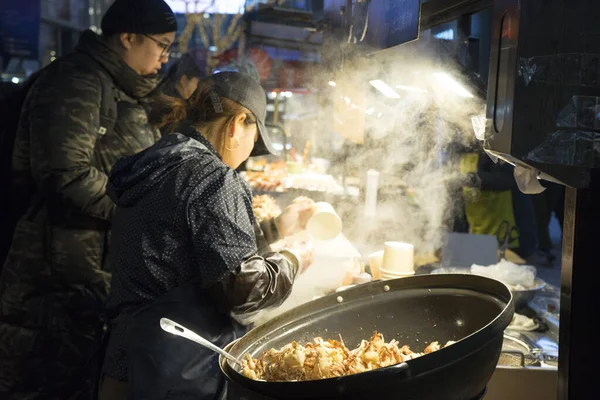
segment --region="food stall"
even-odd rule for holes
[[[557,1],[544,2],[503,0],[495,2],[488,105],[486,139],[486,148],[489,153],[515,165],[520,174],[522,188],[533,193],[539,190],[538,179],[558,182],[567,186],[563,239],[562,282],[560,293],[560,340],[558,366],[558,400],[598,398],[598,391],[590,361],[594,359],[599,350],[583,345],[590,342],[594,334],[589,325],[587,314],[575,310],[592,309],[598,303],[594,287],[598,277],[598,270],[595,264],[595,250],[598,232],[598,197],[597,150],[594,145],[597,136],[598,56],[595,23],[600,11],[597,2],[587,1],[568,3]]]
[[[559,361],[559,315],[561,311],[560,288],[536,281],[530,286],[512,293],[518,298],[526,298],[518,304],[518,314],[504,333],[504,341],[499,364],[489,384],[486,399],[553,399],[556,393]],[[363,105],[364,110],[370,110],[369,102],[373,96],[382,94],[389,99],[374,101],[375,110],[370,112],[373,119],[385,119],[386,112],[393,111],[394,106],[390,100],[399,101],[395,93],[402,89],[418,93],[429,89],[415,84],[415,80],[406,79],[410,74],[401,62],[393,62],[399,59],[412,59],[425,52],[432,54],[437,68],[446,68],[455,74],[447,74],[473,96],[466,96],[485,100],[485,89],[468,69],[462,68],[453,60],[449,60],[446,43],[433,40],[429,36],[415,42],[370,53],[366,58],[385,67],[374,69],[368,69],[360,72],[365,83],[372,86]],[[380,215],[385,217],[382,222],[368,214],[358,225],[360,230],[367,233],[367,241],[350,237],[362,254],[360,260],[369,272],[367,256],[373,249],[372,244],[381,245],[392,237],[403,240],[401,236],[406,230],[406,226],[389,224],[389,210],[380,205]],[[383,177],[378,192],[397,202],[400,196],[414,200],[411,185],[396,175],[393,179]],[[416,258],[427,258],[425,262],[416,265],[429,264],[418,273],[427,273],[439,268],[440,258],[427,252],[418,254]],[[424,137],[428,137],[426,130],[439,130],[439,126],[429,120],[419,126]],[[476,100],[466,100],[462,103],[466,109],[480,105]],[[438,73],[438,86],[442,80],[457,91],[456,85]],[[469,125],[473,114],[461,113],[456,118],[468,118]],[[339,90],[343,86],[343,78],[333,81]],[[387,233],[377,235],[381,231],[394,232],[391,236]],[[363,56],[367,53],[361,50],[359,56]],[[492,139],[487,145],[494,147]],[[366,175],[366,168],[359,172]],[[382,123],[376,123],[375,127],[381,127]],[[386,141],[387,146],[394,145]],[[495,71],[492,65],[491,74]],[[429,21],[435,20],[430,16]],[[405,80],[398,80],[398,76]]]
[[[363,204],[350,220],[359,234],[350,233],[318,248],[315,271],[324,275],[307,278],[306,286],[301,281],[284,306],[257,319],[258,328],[228,348],[235,356],[258,355],[269,347],[285,346],[304,329],[303,340],[342,332],[353,343],[366,336],[352,331],[356,326],[358,309],[363,316],[358,324],[373,327],[403,326],[397,336],[418,347],[419,333],[406,325],[425,330],[428,342],[433,338],[438,319],[393,322],[396,308],[404,304],[382,294],[410,289],[433,291],[446,284],[460,290],[467,282],[494,295],[505,307],[494,318],[506,319],[493,330],[499,358],[493,365],[475,364],[489,372],[489,376],[472,377],[472,368],[444,372],[461,384],[450,388],[448,380],[433,380],[446,390],[441,393],[429,379],[410,387],[402,366],[390,373],[401,382],[396,385],[409,398],[454,398],[462,400],[537,399],[572,399],[596,398],[592,370],[583,359],[584,351],[571,343],[591,343],[592,330],[585,327],[582,314],[573,311],[596,304],[591,294],[597,273],[591,257],[597,235],[596,221],[597,180],[595,138],[597,130],[597,55],[589,37],[597,11],[587,13],[578,6],[567,10],[562,2],[550,0],[544,5],[514,0],[495,1],[492,17],[491,62],[477,67],[487,72],[476,74],[451,58],[445,42],[451,35],[444,30],[428,34],[409,44],[411,35],[381,36],[386,24],[399,22],[384,19],[381,7],[373,12],[384,26],[370,25],[380,36],[371,37],[364,18],[369,15],[368,2],[334,2],[336,7],[356,6],[356,13],[336,13],[341,29],[350,46],[342,58],[359,73],[349,74],[347,68],[328,82],[337,100],[365,116],[364,130],[381,131],[383,141],[375,144],[359,139],[369,158],[358,160]],[[515,165],[521,176],[528,178],[521,188],[526,191],[539,190],[538,179],[552,180],[569,186],[563,255],[563,280],[561,289],[537,280],[534,272],[512,285],[499,275],[491,275],[508,286],[492,287],[478,275],[489,276],[474,268],[445,274],[455,265],[445,263],[440,250],[444,240],[443,224],[418,226],[420,221],[444,221],[443,211],[453,193],[446,191],[444,199],[434,195],[449,185],[448,175],[436,176],[435,172],[457,165],[450,152],[453,141],[437,134],[454,130],[477,135],[490,155]],[[260,380],[249,380],[222,359],[221,369],[240,398],[297,398],[353,398],[347,391],[362,385],[376,391],[379,375],[331,386],[331,380],[299,386],[297,394],[289,393],[290,385],[266,385]],[[326,270],[328,264],[347,264],[354,277],[365,271],[375,275],[373,252],[392,239],[414,243],[414,259],[410,264],[416,271],[402,271],[412,279],[399,279],[399,270],[378,282],[345,288],[346,272]],[[246,177],[263,194],[273,195],[295,188],[283,182],[298,171],[283,160],[247,166]],[[460,7],[447,7],[447,15],[433,13],[431,3],[450,3],[431,0],[425,21],[447,22],[450,14],[457,16],[459,32],[464,28],[465,19],[460,17]],[[278,214],[279,204],[271,197],[256,197],[254,206],[259,219]],[[449,318],[453,328],[466,323],[462,316],[472,315],[468,304],[457,304]],[[346,95],[345,88],[357,84],[356,79],[362,79],[366,95],[360,99]],[[393,157],[377,149],[419,149],[414,161],[399,153]],[[508,251],[506,257],[515,273],[532,272]],[[378,176],[376,187],[376,212],[370,204],[369,176]],[[492,5],[487,1],[466,1],[465,12],[473,12]],[[417,105],[422,110],[392,125],[401,109],[414,109]],[[428,93],[456,107],[448,109],[426,100]],[[302,291],[318,279],[330,283],[312,291]],[[474,341],[464,340],[461,349],[473,356]],[[399,207],[410,211],[396,216],[401,224],[387,222]],[[362,38],[370,38],[369,47],[351,48]],[[483,128],[474,125],[487,104]],[[419,64],[415,75],[414,59],[428,58],[428,65]],[[383,131],[401,132],[403,128],[409,135],[384,136]],[[478,78],[489,76],[487,95]],[[332,260],[330,252],[345,254],[345,260]],[[405,29],[414,29],[411,18],[403,18]],[[385,166],[390,160],[401,169],[385,170]],[[426,314],[430,309],[414,302],[415,308]],[[368,173],[371,165],[379,165],[377,175]],[[481,43],[466,43],[470,50],[482,47]],[[344,316],[353,323],[353,329],[344,324]],[[315,183],[299,189],[311,191]],[[471,379],[475,387],[469,386],[464,377]],[[424,165],[428,174],[418,175]],[[268,170],[270,175],[251,174]],[[429,205],[429,214],[420,211]],[[573,24],[559,24],[563,19]]]

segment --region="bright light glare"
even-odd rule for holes
[[[376,89],[385,96],[390,98],[399,99],[400,95],[384,82],[380,80],[373,80],[369,83]]]
[[[206,14],[243,14],[245,7],[245,0],[228,0],[224,1],[204,0],[196,0],[192,1],[180,0],[166,0],[166,3],[170,6],[174,13],[178,13],[182,14],[189,13],[204,13],[204,17],[207,18]]]
[[[365,109],[365,114],[369,115],[369,116],[373,114],[375,110],[374,108],[370,108],[366,110]]]
[[[399,89],[412,92],[426,93],[427,92],[426,90],[415,87],[410,86],[396,85],[396,88]]]
[[[293,95],[293,93],[289,91],[284,91],[286,92],[281,92],[283,93],[281,94],[287,98],[291,98]]]
[[[447,89],[462,97],[469,98],[475,97],[458,82],[453,78],[449,75],[445,73],[434,73],[433,75],[437,78],[440,83]]]
[[[336,87],[336,82],[332,81],[330,81],[329,80],[328,85],[332,87]]]
[[[17,84],[20,82],[19,78],[15,77],[14,77],[11,79],[12,83]]]

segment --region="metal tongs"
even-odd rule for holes
[[[499,262],[506,258],[505,257],[506,252],[510,243],[518,239],[519,237],[518,231],[515,226],[511,226],[510,222],[504,220],[499,226],[495,234],[502,244],[500,249],[499,256]],[[513,235],[514,232],[517,235]]]
[[[243,365],[241,361],[224,350],[213,344],[209,341],[194,332],[167,318],[160,318],[160,325],[163,330],[174,335],[182,337],[201,345],[221,355],[231,361],[239,365]]]

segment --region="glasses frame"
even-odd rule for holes
[[[174,43],[166,44],[155,38],[146,34],[141,35],[151,40],[158,45],[160,49],[162,49],[161,55],[160,56],[161,58],[165,56],[170,57],[172,48]]]

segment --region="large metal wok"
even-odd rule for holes
[[[419,276],[362,285],[311,302],[289,311],[250,332],[227,348],[232,355],[241,358],[246,354],[259,357],[265,350],[281,347],[292,341],[305,342],[315,337],[336,338],[341,334],[347,346],[352,349],[363,339],[369,339],[374,330],[381,332],[387,341],[395,339],[417,351],[422,351],[429,342],[438,341],[443,344],[450,340],[457,341],[454,345],[398,365],[344,377],[302,382],[268,382],[251,380],[241,374],[238,366],[220,359],[221,370],[229,381],[228,399],[348,399],[459,400],[476,399],[483,392],[497,365],[503,342],[503,332],[513,318],[514,310],[511,292],[500,282],[479,276],[450,274]]]

